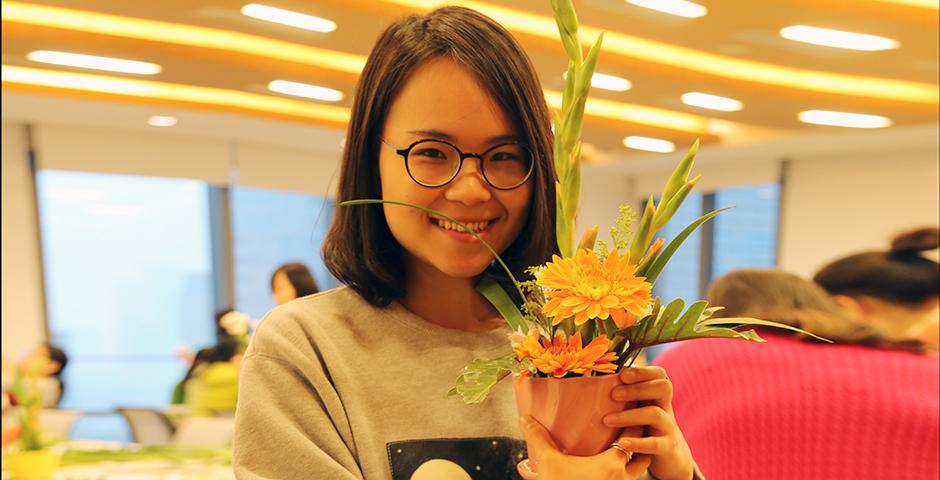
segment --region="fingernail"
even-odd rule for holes
[[[613,420],[612,416],[608,415],[608,416],[603,417],[602,422],[607,426],[613,426],[612,424],[614,420]]]
[[[627,368],[622,371],[621,375],[621,379],[627,380],[631,380],[635,378],[636,376],[636,371],[631,367],[632,368]]]

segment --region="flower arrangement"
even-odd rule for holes
[[[515,287],[516,300],[493,278],[485,275],[476,288],[511,326],[511,352],[494,359],[476,360],[462,370],[448,396],[460,395],[466,403],[481,403],[495,384],[508,375],[561,378],[612,374],[633,363],[645,347],[695,338],[720,337],[763,342],[755,330],[742,327],[757,325],[789,329],[816,336],[786,325],[750,318],[710,318],[719,308],[701,299],[686,306],[684,299],[675,299],[665,304],[651,293],[653,285],[674,253],[699,226],[728,208],[722,208],[702,215],[669,241],[655,235],[670,221],[700,177],[688,178],[699,146],[697,140],[669,178],[658,200],[650,196],[638,221],[630,206],[621,206],[618,219],[610,230],[612,245],[597,240],[598,226],[591,228],[575,244],[575,222],[579,204],[581,173],[580,140],[584,109],[603,38],[603,33],[583,57],[577,18],[571,0],[550,1],[568,60],[561,110],[554,112],[554,135],[553,154],[556,179],[556,233],[559,253],[549,263],[529,268],[534,280],[519,282],[500,257],[472,228],[445,214],[417,205],[387,200],[365,199],[340,202],[339,206],[385,203],[413,207],[452,222],[477,238],[492,253]]]
[[[700,178],[688,178],[699,146],[697,140],[669,178],[658,201],[650,196],[633,232],[635,213],[629,206],[621,206],[618,219],[610,230],[612,245],[597,240],[598,226],[592,228],[575,244],[575,223],[580,191],[580,137],[585,104],[603,38],[602,33],[583,58],[577,18],[571,0],[551,0],[561,39],[569,58],[561,111],[555,113],[553,154],[556,177],[556,230],[559,252],[550,262],[529,269],[536,280],[521,282],[511,279],[524,300],[521,309],[495,281],[485,278],[477,289],[496,307],[514,330],[510,337],[513,352],[495,359],[475,361],[461,372],[448,395],[460,395],[468,404],[482,401],[497,381],[511,374],[559,378],[610,374],[632,364],[645,347],[695,338],[721,337],[763,342],[754,330],[741,327],[756,325],[793,329],[789,326],[750,318],[710,318],[720,307],[711,307],[702,299],[687,306],[681,298],[665,304],[652,294],[652,287],[674,253],[699,226],[728,208],[712,211],[695,220],[670,241],[656,236],[674,215]]]
[[[247,348],[249,340],[249,333],[254,322],[250,316],[242,312],[236,310],[232,310],[221,317],[218,324],[223,328],[228,335],[235,339],[238,345],[238,353],[244,353]]]
[[[11,390],[7,393],[11,408],[17,409],[16,416],[16,423],[4,429],[2,433],[2,446],[4,450],[15,442],[18,451],[37,451],[48,447],[51,443],[41,431],[39,424],[39,417],[42,407],[41,391],[38,386],[38,381],[48,359],[38,357],[20,365],[16,366]]]

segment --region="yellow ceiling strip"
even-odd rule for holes
[[[618,102],[591,97],[584,106],[586,115],[671,129],[703,134],[708,133],[707,124],[708,119],[695,115],[656,108]],[[552,109],[560,109],[562,104],[562,92],[558,91],[545,90],[544,92],[547,103]]]
[[[728,57],[614,32],[605,32],[602,50],[623,56],[736,80],[744,80],[782,87],[819,92],[927,104],[940,104],[940,89],[934,84],[832,73],[783,66]],[[477,10],[495,19],[511,30],[531,35],[555,40],[558,36],[554,18],[475,1],[403,0],[384,0],[392,3],[420,10],[427,10],[447,4],[456,4]],[[581,25],[580,31],[585,42],[592,42],[603,30]]]
[[[67,72],[16,66],[3,64],[0,70],[3,84],[17,84],[121,95],[202,104],[272,113],[340,124],[346,123],[351,115],[348,108],[232,90],[176,84],[146,80],[130,79],[110,76]]]
[[[237,51],[309,64],[359,74],[365,63],[365,57],[219,30],[52,7],[3,1],[2,19],[16,22],[133,38]],[[167,95],[186,97],[185,101],[200,101],[200,94],[188,95],[196,89],[200,92],[210,90],[217,92],[206,97],[206,103],[215,103],[223,91],[227,97],[240,92],[230,90],[212,89],[163,83],[164,89],[157,91],[152,87],[158,83],[95,75],[61,73],[50,70],[27,69],[5,66],[4,79],[16,77],[23,83],[64,88],[168,99]],[[704,118],[679,112],[593,98],[586,107],[586,115],[676,130],[686,130],[698,133],[706,132]],[[253,106],[237,105],[246,108],[266,110],[275,107],[267,101],[287,102],[308,107],[313,104],[248,93],[240,102],[247,102],[250,97]],[[553,108],[560,108],[560,92],[545,91],[546,99]],[[34,72],[25,77],[21,72]],[[349,110],[343,109],[347,119]]]
[[[232,107],[307,118],[335,123],[346,123],[351,112],[348,108],[225,89],[184,85],[146,80],[141,80],[102,75],[68,72],[7,65],[2,65],[2,79],[3,83],[28,85],[112,94]],[[690,114],[593,98],[586,105],[586,115],[696,133],[705,133],[707,119]],[[552,108],[561,108],[561,92],[545,90],[545,99]]]
[[[2,1],[2,19],[6,21],[143,40],[233,51],[337,70],[358,75],[365,65],[365,57],[252,35],[218,29],[90,12],[86,11],[9,1]]]

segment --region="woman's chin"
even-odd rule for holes
[[[449,277],[466,279],[470,278],[474,278],[480,275],[486,270],[490,263],[489,259],[448,259],[447,261],[436,264],[435,267]]]

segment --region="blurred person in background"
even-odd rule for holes
[[[57,408],[65,392],[65,386],[62,376],[65,368],[68,363],[68,358],[63,349],[48,343],[43,343],[35,348],[32,352],[19,362],[20,365],[26,365],[39,360],[43,365],[38,382],[38,386],[41,392],[43,408]]]
[[[289,301],[309,295],[318,293],[319,289],[310,271],[304,264],[296,262],[292,262],[283,264],[276,269],[271,278],[271,288],[275,305],[280,305]]]
[[[898,341],[885,336],[870,324],[845,314],[818,285],[791,274],[772,270],[739,270],[721,277],[709,287],[709,304],[725,306],[714,317],[755,317],[799,327],[835,342],[825,343],[804,335],[761,330],[765,344],[722,339],[684,342],[664,352],[655,362],[668,371],[674,387],[673,405],[677,420],[704,475],[708,478],[762,480],[813,478],[832,480],[896,478],[934,480],[940,475],[940,367],[935,356],[924,353],[924,343],[914,340]]]
[[[192,374],[183,387],[185,403],[191,407],[193,412],[198,415],[208,415],[222,413],[234,413],[237,401],[239,353],[237,341],[230,338],[222,340],[214,347],[210,349],[205,362],[195,367]]]
[[[862,318],[894,339],[916,337],[932,344],[935,348],[940,341],[938,328],[940,320],[940,263],[922,255],[923,252],[935,250],[940,246],[940,229],[932,227],[919,229],[901,234],[892,241],[891,249],[887,251],[872,251],[854,254],[831,262],[816,273],[814,280],[831,294],[835,302],[851,314]]]
[[[208,361],[213,354],[213,348],[204,348],[199,350],[191,360],[189,368],[181,381],[174,387],[171,398],[171,404],[177,405],[186,403],[186,384]]]

